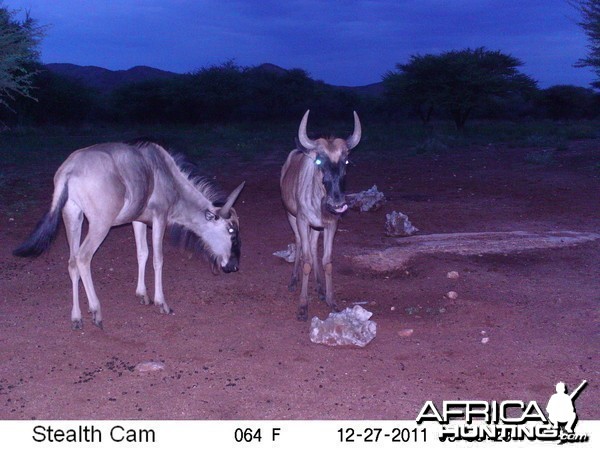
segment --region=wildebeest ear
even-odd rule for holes
[[[206,220],[209,221],[216,220],[216,219],[218,216],[209,210],[206,210],[205,215]]]

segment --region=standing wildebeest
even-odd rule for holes
[[[48,249],[58,229],[61,210],[70,250],[68,269],[72,281],[73,299],[71,318],[74,330],[83,327],[78,293],[80,276],[86,292],[93,323],[102,329],[102,316],[100,303],[93,284],[90,265],[93,256],[113,226],[132,223],[136,242],[138,266],[138,278],[136,294],[145,305],[149,303],[145,282],[145,268],[148,257],[147,226],[152,226],[153,265],[155,276],[154,304],[160,306],[161,312],[172,313],[165,300],[162,284],[163,251],[162,242],[166,227],[170,226],[176,239],[193,250],[204,250],[213,264],[213,270],[221,269],[225,272],[237,272],[240,255],[239,224],[236,211],[232,207],[245,183],[234,190],[224,202],[219,201],[217,194],[207,182],[194,179],[181,169],[171,155],[159,145],[151,142],[138,142],[133,144],[119,143],[100,144],[75,151],[58,169],[54,178],[54,193],[50,210],[40,221],[28,239],[12,253],[18,256],[38,256]],[[81,236],[84,215],[88,222],[88,232],[82,243]]]
[[[321,231],[323,231],[323,251],[322,264],[325,274],[325,300],[330,307],[335,310],[336,306],[333,296],[332,279],[332,247],[339,217],[347,208],[344,191],[344,180],[349,151],[359,143],[361,136],[361,126],[358,116],[354,111],[354,132],[348,139],[330,138],[309,139],[306,130],[309,111],[305,112],[299,127],[297,148],[290,153],[282,169],[280,183],[283,202],[290,224],[295,235],[296,255],[289,289],[294,291],[300,275],[300,262],[303,262],[302,273],[302,283],[297,316],[298,320],[308,320],[308,280],[310,272],[314,268],[318,294],[323,299],[322,275],[317,256],[317,243]]]

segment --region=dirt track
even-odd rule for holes
[[[0,419],[414,419],[426,400],[478,399],[489,400],[521,399],[545,405],[559,380],[573,388],[586,378],[590,383],[576,401],[580,419],[600,419],[598,346],[600,241],[553,249],[531,249],[519,253],[464,256],[445,253],[417,254],[403,270],[380,273],[362,270],[348,257],[359,248],[384,249],[391,243],[383,234],[384,213],[399,209],[425,234],[439,233],[521,231],[540,233],[561,230],[595,233],[600,229],[598,177],[586,162],[600,142],[572,143],[553,164],[534,166],[523,161],[527,149],[485,148],[439,157],[425,156],[397,159],[354,152],[347,188],[351,193],[377,185],[390,200],[381,210],[370,213],[349,212],[343,217],[335,246],[334,285],[339,304],[346,307],[363,301],[379,327],[377,337],[363,349],[319,346],[308,341],[308,325],[295,320],[296,296],[286,290],[292,267],[272,254],[293,240],[278,197],[277,174],[286,154],[271,155],[263,161],[239,162],[216,180],[229,190],[245,178],[247,185],[237,209],[241,219],[242,257],[240,273],[214,277],[205,262],[190,260],[173,248],[166,249],[164,287],[175,315],[161,315],[156,308],[140,305],[135,298],[135,247],[131,226],[114,229],[98,252],[92,266],[104,314],[104,331],[95,328],[85,316],[83,332],[70,330],[70,283],[67,271],[67,248],[62,231],[51,251],[36,260],[18,259],[9,254],[47,209],[53,167],[39,181],[38,204],[21,217],[2,217],[0,267]],[[134,366],[146,361],[162,361],[165,370],[141,373]],[[308,313],[323,318],[329,313],[324,304],[313,300]],[[453,301],[444,296],[451,289],[459,294]],[[456,270],[461,276],[453,281],[445,275]]]

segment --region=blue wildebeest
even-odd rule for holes
[[[309,139],[306,130],[309,111],[306,111],[299,126],[297,148],[289,154],[281,172],[280,185],[283,202],[291,227],[295,235],[296,255],[289,290],[295,290],[300,274],[300,265],[302,261],[302,283],[297,316],[298,320],[308,320],[308,281],[310,272],[314,270],[318,293],[333,310],[337,308],[333,297],[332,278],[332,247],[339,217],[347,208],[344,190],[344,181],[349,151],[359,143],[361,136],[361,126],[358,116],[354,111],[354,132],[348,139],[330,138]],[[322,266],[325,276],[325,292],[323,296],[323,274],[318,262],[317,245],[320,232],[323,231],[323,247]]]
[[[240,251],[239,226],[238,216],[232,207],[243,187],[244,182],[223,201],[209,183],[187,173],[169,153],[158,144],[143,141],[134,143],[108,143],[95,145],[75,151],[59,168],[54,177],[54,192],[50,210],[43,217],[27,240],[12,253],[17,256],[38,256],[48,249],[57,232],[61,211],[70,250],[68,270],[72,282],[73,300],[71,316],[73,329],[80,329],[83,325],[79,302],[79,279],[83,282],[93,323],[102,329],[101,306],[93,284],[90,265],[93,256],[113,226],[132,223],[136,242],[138,269],[136,294],[144,304],[150,304],[145,283],[145,268],[148,257],[147,226],[151,225],[155,287],[154,303],[164,314],[172,312],[165,299],[162,283],[163,256],[162,243],[167,226],[171,229],[174,239],[189,249],[203,251],[211,261],[214,271],[234,272],[238,270]],[[82,242],[81,237],[84,217],[88,220],[88,232]]]

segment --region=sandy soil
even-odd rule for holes
[[[248,182],[236,208],[241,218],[242,246],[241,272],[214,277],[204,261],[191,260],[174,248],[166,247],[164,282],[166,295],[175,315],[161,315],[156,307],[140,305],[134,296],[136,271],[134,237],[130,226],[113,229],[97,254],[92,267],[104,314],[104,330],[97,329],[85,316],[83,331],[70,330],[70,283],[67,271],[68,252],[63,230],[50,252],[34,260],[14,258],[10,252],[28,233],[48,207],[53,166],[34,180],[23,175],[22,183],[33,183],[35,202],[24,215],[1,218],[0,289],[0,419],[414,419],[426,400],[535,400],[545,406],[558,380],[573,388],[586,378],[590,383],[575,403],[580,419],[600,419],[598,346],[600,285],[600,242],[503,254],[465,256],[439,253],[417,255],[403,271],[372,272],[353,265],[351,255],[366,249],[384,249],[395,243],[382,233],[386,212],[397,210],[406,213],[422,234],[495,231],[559,231],[598,232],[600,183],[592,158],[600,142],[573,142],[549,164],[536,165],[525,162],[526,149],[492,147],[467,149],[456,155],[399,157],[354,153],[347,184],[347,192],[357,192],[376,184],[389,200],[379,211],[363,213],[349,211],[342,219],[335,245],[334,283],[338,304],[343,307],[363,301],[378,325],[377,337],[364,348],[330,347],[310,343],[307,324],[296,320],[297,297],[286,290],[292,266],[271,254],[293,241],[280,201],[277,180],[285,152],[269,155],[263,160],[234,162],[216,178],[224,189],[233,189],[243,178]],[[308,316],[326,317],[329,311],[324,303],[312,299]],[[163,362],[164,370],[140,373],[135,365],[150,361]],[[447,279],[448,271],[458,271],[459,279]],[[444,296],[451,290],[459,294],[455,300]]]

